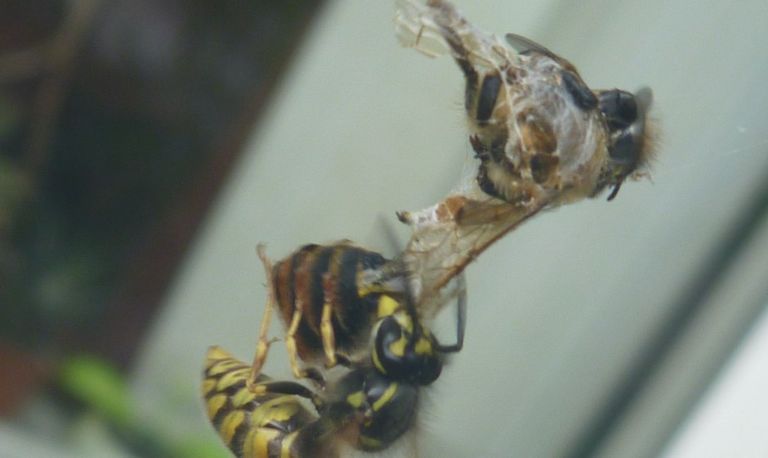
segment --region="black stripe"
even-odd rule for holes
[[[347,339],[341,344],[354,345],[361,338],[365,336],[370,329],[371,316],[375,311],[375,306],[370,306],[377,303],[378,294],[373,294],[362,298],[358,295],[357,286],[357,273],[362,269],[373,269],[387,262],[380,254],[363,250],[357,250],[353,253],[349,253],[343,261],[340,277],[340,285],[339,292],[344,309],[338,312],[340,324],[346,332]]]
[[[225,403],[221,406],[217,412],[211,420],[211,422],[218,431],[224,418],[231,412],[234,410],[229,397],[227,395]]]
[[[230,441],[229,446],[232,451],[238,450],[242,455],[244,443],[247,434],[251,428],[251,415],[247,412],[245,412],[245,416],[242,422],[238,426],[235,431]]]
[[[325,299],[323,284],[323,278],[329,271],[329,267],[333,256],[339,248],[335,246],[324,247],[317,255],[311,267],[311,272],[309,280],[310,296],[310,302],[305,310],[311,326],[320,334],[320,323],[322,315],[322,311]]]
[[[267,458],[280,458],[282,455],[281,451],[283,442],[285,438],[285,434],[280,434],[268,441],[267,448]]]
[[[487,121],[490,117],[496,105],[496,102],[501,85],[501,77],[497,74],[491,74],[493,75],[488,75],[484,78],[481,86],[477,104],[476,115],[476,121]]]
[[[336,292],[338,300],[337,308],[336,312],[339,317],[339,325],[343,331],[348,332],[355,329],[356,321],[353,317],[357,306],[358,293],[357,288],[357,275],[361,257],[364,251],[357,248],[351,248],[346,250],[342,253],[338,275],[338,282],[336,286]]]
[[[278,397],[283,396],[283,394],[279,393],[265,393],[255,397],[251,401],[240,406],[239,409],[244,411],[253,413],[256,409],[261,407],[264,404]]]
[[[359,259],[360,267],[363,269],[375,269],[383,265],[388,261],[380,254],[375,252],[358,249],[361,254]]]

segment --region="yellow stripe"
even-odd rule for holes
[[[235,433],[237,428],[242,424],[245,419],[245,412],[237,410],[230,413],[225,417],[222,423],[219,431],[221,436],[225,443],[230,444],[233,437]]]
[[[385,405],[390,402],[397,390],[398,386],[397,382],[392,382],[379,399],[376,400],[372,406],[374,411],[378,411]]]
[[[232,405],[237,408],[242,406],[252,401],[257,396],[251,392],[247,387],[239,390],[231,399]]]
[[[215,360],[230,359],[234,357],[231,354],[222,348],[218,346],[211,346],[208,350],[206,356],[207,360],[212,361],[210,360]]]
[[[290,395],[284,395],[266,402],[253,411],[251,415],[252,423],[257,426],[262,426],[272,422],[284,422],[289,420],[299,412],[302,407],[296,399]]]
[[[246,368],[242,368],[227,373],[220,378],[217,386],[217,390],[222,391],[236,384],[241,383],[245,383],[245,381],[249,375],[250,369]]]
[[[433,349],[432,342],[428,339],[424,338],[420,338],[417,342],[414,349],[417,354],[430,355],[433,353]]]
[[[295,431],[284,437],[281,446],[281,458],[291,458],[291,448],[298,434],[298,431]]]
[[[379,299],[377,306],[377,314],[378,318],[392,315],[396,312],[400,305],[396,300],[391,297],[386,295],[382,295]]]
[[[401,311],[403,312],[395,314],[395,318],[402,327],[404,329],[411,334],[413,332],[414,326],[412,318],[405,311]]]
[[[365,399],[365,395],[362,391],[358,391],[349,395],[348,395],[346,399],[348,404],[355,408],[359,408],[362,404]]]
[[[406,347],[407,341],[405,337],[401,337],[401,338],[391,344],[390,344],[389,348],[392,353],[399,357],[403,357],[405,353],[405,349]]]
[[[279,436],[279,432],[277,430],[265,428],[253,428],[248,432],[243,445],[243,458],[261,458],[268,457],[268,446],[270,441]]]
[[[235,360],[223,360],[219,361],[208,369],[208,374],[211,376],[215,376],[232,370],[233,369],[246,366],[242,362]]]
[[[216,385],[217,381],[212,379],[206,379],[203,381],[202,388],[202,392],[203,396],[207,396],[206,395],[213,390]]]
[[[221,408],[225,405],[227,400],[226,395],[222,394],[217,394],[209,399],[207,402],[207,412],[209,420],[213,420]]]

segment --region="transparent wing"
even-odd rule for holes
[[[548,48],[530,39],[520,35],[512,33],[506,33],[505,38],[508,44],[519,53],[524,53],[532,51],[547,55],[555,55]]]
[[[495,199],[475,200],[454,194],[435,206],[418,212],[403,212],[399,214],[400,220],[412,226],[413,234],[402,256],[402,262],[410,273],[415,296],[421,312],[426,315],[433,315],[457,293],[450,283],[463,273],[465,267],[496,241],[548,205],[546,201],[533,202],[529,205],[514,205]]]

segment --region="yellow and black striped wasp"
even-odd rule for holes
[[[226,445],[237,457],[336,457],[345,446],[364,451],[377,451],[386,449],[412,428],[418,413],[420,388],[434,382],[442,372],[444,354],[458,352],[462,348],[465,323],[465,296],[461,294],[457,308],[456,344],[442,346],[420,319],[415,304],[408,294],[399,297],[377,291],[375,309],[377,318],[370,332],[371,342],[366,357],[361,360],[344,360],[345,374],[328,385],[323,381],[315,390],[295,381],[274,381],[257,370],[237,360],[218,347],[211,347],[205,365],[203,388],[208,417]],[[274,266],[275,271],[286,261],[301,263],[293,256],[306,250],[361,250],[346,243],[322,247],[304,248]],[[357,255],[372,256],[376,253],[361,251]],[[334,283],[325,280],[325,290]],[[333,304],[342,308],[350,303]],[[354,282],[344,287],[357,286]]]
[[[310,378],[322,383],[322,375],[312,364],[324,359],[326,367],[333,367],[340,361],[346,365],[360,352],[367,356],[370,337],[374,334],[373,345],[380,345],[379,339],[390,334],[375,331],[396,321],[402,329],[413,326],[429,335],[429,331],[421,325],[420,312],[411,297],[408,275],[398,260],[388,260],[378,253],[361,248],[347,241],[325,245],[309,244],[301,247],[287,257],[274,263],[266,255],[264,245],[259,245],[257,250],[266,272],[268,293],[260,329],[256,352],[252,366],[254,378],[260,372],[272,340],[268,336],[273,309],[277,309],[286,328],[285,341],[294,376],[298,378]],[[457,299],[458,316],[457,320],[458,338],[456,351],[462,347],[464,331],[466,293],[463,276],[457,282],[454,295]],[[309,363],[309,367],[301,367],[299,360]],[[409,321],[415,324],[405,326]],[[442,347],[443,352],[450,350]]]

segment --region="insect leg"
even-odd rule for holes
[[[253,391],[255,388],[256,381],[266,360],[270,345],[277,339],[268,339],[267,335],[270,328],[272,311],[274,304],[274,295],[273,290],[274,286],[272,278],[272,265],[266,253],[264,244],[258,244],[257,249],[258,255],[263,264],[267,281],[267,288],[268,292],[264,312],[262,317],[256,351],[247,383],[248,388]]]
[[[299,301],[293,314],[292,319],[286,334],[285,341],[291,367],[293,373],[296,378],[309,378],[321,387],[325,387],[325,381],[323,376],[315,368],[302,368],[299,364],[298,351],[296,343],[296,334],[302,318],[302,305]]]
[[[459,352],[463,347],[466,324],[466,292],[465,277],[463,273],[457,276],[457,283],[456,287],[458,291],[457,306],[457,316],[456,343],[451,345],[438,345],[437,347],[438,351],[445,353]]]
[[[304,385],[297,382],[289,381],[265,381],[257,384],[254,387],[251,391],[258,395],[272,393],[286,395],[294,395],[302,397],[311,401],[317,410],[322,408],[324,404],[324,400],[314,391]]]
[[[323,276],[324,301],[321,318],[320,328],[324,352],[326,357],[326,367],[333,367],[337,365],[336,350],[335,335],[332,322],[332,318],[333,304],[336,300],[335,293],[335,283],[332,276],[327,273]]]

